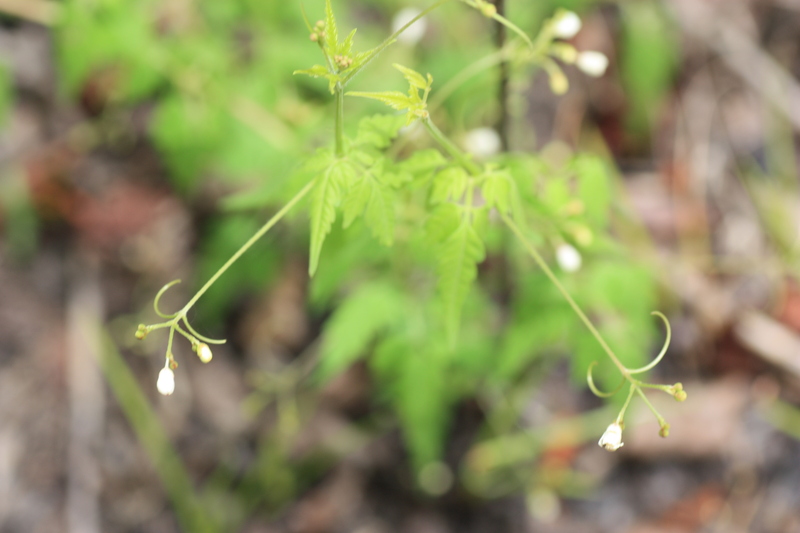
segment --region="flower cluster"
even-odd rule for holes
[[[353,58],[343,55],[335,55],[333,59],[335,63],[339,69],[344,70],[352,66],[353,62]]]
[[[325,32],[325,24],[322,20],[318,20],[316,23],[312,32],[310,35],[310,40],[314,42],[318,42],[322,43],[324,40],[326,35]]]
[[[664,315],[658,312],[653,312],[664,321],[666,328],[666,339],[662,350],[652,362],[643,367],[635,369],[629,369],[623,366],[615,356],[611,358],[623,374],[623,379],[618,388],[610,393],[601,392],[595,385],[592,375],[592,369],[598,363],[594,362],[590,365],[587,375],[587,384],[594,394],[600,397],[610,397],[620,390],[627,381],[630,385],[628,396],[614,422],[608,426],[598,443],[599,446],[613,452],[623,446],[622,437],[625,413],[634,395],[638,394],[643,401],[654,414],[659,424],[659,435],[664,438],[668,437],[670,430],[670,426],[663,417],[655,408],[645,395],[642,389],[647,388],[658,389],[670,395],[678,402],[683,402],[688,398],[681,382],[673,385],[664,385],[648,383],[636,379],[634,375],[649,371],[659,363],[667,351],[671,338],[671,330],[669,322]]]
[[[159,307],[159,301],[166,290],[181,281],[177,280],[164,286],[156,295],[153,306],[156,313],[167,321],[151,325],[139,324],[135,335],[136,339],[143,340],[152,330],[169,328],[169,335],[165,359],[165,365],[159,373],[157,381],[157,390],[163,395],[170,395],[174,393],[175,387],[175,376],[174,371],[178,366],[172,351],[172,347],[175,331],[190,341],[192,348],[202,363],[207,363],[212,360],[213,354],[208,344],[223,344],[225,340],[212,339],[199,334],[191,325],[186,316],[193,303],[193,301],[176,313],[168,315],[162,312]]]
[[[572,44],[565,42],[576,36],[582,27],[582,22],[578,15],[571,11],[559,10],[545,25],[537,41],[537,55],[549,77],[551,89],[555,94],[563,94],[568,90],[569,84],[566,76],[562,70],[552,58],[558,59],[566,64],[573,64],[584,73],[593,77],[601,77],[606,71],[610,62],[606,55],[598,51],[578,51]]]

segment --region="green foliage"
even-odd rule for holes
[[[364,283],[340,305],[325,325],[324,340],[321,350],[320,376],[325,379],[335,376],[361,357],[365,355],[368,347],[378,334],[391,327],[403,322],[403,316],[411,310],[402,291],[383,282]]]
[[[370,92],[347,92],[348,95],[377,100],[396,110],[406,111],[406,125],[410,125],[415,119],[428,117],[427,100],[433,81],[432,75],[428,74],[427,79],[417,72],[398,64],[393,64],[395,68],[401,72],[409,84],[409,90],[407,95],[398,91]]]
[[[343,190],[351,185],[356,176],[356,171],[352,164],[348,161],[336,159],[327,151],[323,151],[319,157],[325,161],[325,167],[318,178],[313,195],[310,213],[311,227],[309,273],[312,277],[317,268],[320,254],[325,238],[330,232],[336,217],[336,212],[343,196]]]
[[[251,183],[257,187],[228,197],[225,207],[242,211],[287,203],[259,230],[250,213],[210,221],[201,243],[198,278],[215,281],[201,288],[184,313],[203,295],[199,316],[208,326],[220,321],[233,297],[267,285],[280,262],[300,247],[296,238],[308,236],[311,303],[315,312],[331,317],[323,323],[318,378],[328,380],[364,358],[374,374],[378,396],[396,413],[417,470],[441,457],[454,403],[484,393],[487,386],[515,387],[552,355],[568,354],[577,383],[583,381],[587,367],[602,356],[598,343],[541,267],[549,273],[555,249],[566,242],[583,256],[579,273],[554,275],[598,323],[598,327],[626,366],[643,364],[653,331],[654,283],[648,271],[632,262],[612,236],[614,184],[608,161],[581,153],[556,164],[536,155],[504,154],[480,165],[435,127],[433,119],[447,132],[488,122],[497,114],[495,70],[468,77],[434,113],[430,70],[446,82],[493,51],[490,31],[461,31],[498,21],[533,46],[519,26],[496,14],[485,0],[469,0],[486,18],[450,11],[436,53],[400,51],[385,63],[416,61],[413,69],[393,63],[408,85],[408,91],[381,90],[386,72],[364,68],[396,41],[396,34],[380,41],[375,28],[366,27],[357,34],[372,48],[355,52],[356,31],[339,28],[332,0],[325,0],[321,23],[305,22],[312,40],[298,39],[302,24],[293,3],[198,0],[177,15],[158,2],[65,0],[64,24],[58,30],[58,53],[64,88],[75,96],[99,81],[106,90],[104,104],[119,109],[145,102],[152,110],[148,131],[178,189],[190,196],[211,178],[227,190]],[[667,78],[666,61],[660,61],[636,80],[641,109],[654,103]],[[259,245],[245,240],[248,234],[262,235],[284,217],[303,229]],[[393,109],[388,114],[344,119],[359,111],[358,102],[343,95],[372,99]],[[662,37],[639,35],[635,30],[628,37],[648,50],[666,46]],[[619,377],[615,368],[605,364],[596,370],[603,385]],[[287,217],[296,204],[308,209],[308,225]],[[270,468],[279,463],[272,441],[261,450]],[[285,468],[279,472],[287,496],[294,488],[294,476]],[[541,5],[510,8],[534,13],[530,20],[547,15]],[[344,91],[356,75],[363,72],[359,82],[371,90]],[[631,65],[638,65],[646,54],[628,46]],[[531,244],[545,260],[537,264],[522,244]],[[519,226],[522,243],[509,238],[512,225]],[[653,8],[627,6],[626,14]],[[325,82],[337,105],[330,107]]]
[[[475,226],[476,219],[468,208],[460,208],[451,203],[434,211],[429,223],[432,235],[438,245],[437,260],[438,287],[443,300],[443,310],[445,326],[451,343],[455,343],[460,321],[461,310],[471,286],[477,277],[477,266],[485,257],[485,248]]]

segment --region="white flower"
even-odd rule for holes
[[[420,41],[424,34],[427,26],[425,16],[416,21],[398,36],[398,41],[412,45]],[[418,9],[409,7],[401,10],[395,15],[392,21],[392,32],[393,34],[421,13]]]
[[[494,129],[486,127],[481,127],[470,130],[465,136],[464,143],[466,150],[479,158],[491,157],[499,152],[501,147],[501,141],[499,135]]]
[[[617,422],[615,422],[608,426],[598,443],[600,447],[602,447],[609,451],[614,451],[623,446],[622,439],[622,426]]]
[[[603,53],[595,51],[584,51],[579,54],[576,63],[579,69],[590,76],[599,77],[603,75],[608,67],[609,61],[607,57]]]
[[[564,243],[559,245],[556,250],[556,258],[559,265],[563,271],[572,273],[578,271],[582,264],[582,258],[579,251],[569,244]]]
[[[578,15],[570,11],[563,11],[555,22],[554,29],[554,34],[557,38],[566,39],[570,39],[576,35],[580,31],[582,24]]]
[[[166,367],[160,371],[157,381],[157,388],[160,393],[165,396],[173,394],[175,387],[175,379],[173,371],[170,368]]]
[[[213,356],[212,352],[208,345],[204,343],[198,344],[196,349],[199,359],[204,363],[210,362]]]

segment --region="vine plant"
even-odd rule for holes
[[[174,369],[178,368],[172,350],[175,332],[188,339],[201,361],[207,364],[213,356],[208,344],[220,344],[226,341],[206,337],[194,330],[186,315],[220,276],[296,205],[310,195],[310,232],[309,275],[313,277],[319,267],[324,243],[340,215],[345,229],[360,219],[382,245],[393,246],[400,217],[408,218],[409,203],[421,198],[425,205],[424,243],[434,256],[438,294],[434,312],[445,333],[438,352],[451,353],[458,340],[462,309],[486,255],[485,230],[492,216],[506,227],[570,306],[623,377],[615,391],[603,392],[594,383],[592,362],[587,373],[587,385],[598,397],[609,397],[628,385],[628,395],[620,411],[598,443],[611,452],[621,447],[625,413],[635,394],[656,414],[662,438],[669,434],[669,425],[644,395],[643,388],[656,388],[683,402],[687,396],[681,385],[650,384],[635,377],[654,368],[666,353],[672,333],[665,315],[654,312],[666,325],[666,342],[653,362],[638,368],[627,368],[537,250],[526,222],[526,214],[515,172],[503,161],[480,164],[444,134],[434,121],[428,105],[434,78],[400,65],[394,65],[410,86],[408,91],[346,92],[349,82],[415,21],[450,0],[439,0],[377,46],[364,52],[353,52],[355,29],[341,39],[330,0],[325,1],[325,18],[312,25],[304,14],[311,41],[319,47],[325,62],[294,73],[327,80],[335,105],[335,123],[332,147],[319,149],[303,167],[303,174],[312,178],[201,287],[182,309],[169,315],[160,309],[159,302],[164,292],[180,280],[166,284],[154,298],[154,310],[165,322],[139,326],[135,336],[141,339],[155,329],[169,329],[164,368],[160,372],[156,385],[161,394],[172,395],[175,387]],[[566,41],[579,31],[581,23],[576,14],[561,10],[548,20],[534,40],[497,12],[494,5],[483,0],[459,0],[508,28],[519,37],[520,44],[501,49],[496,60],[538,65],[548,74],[552,90],[559,95],[567,90],[567,79],[556,60],[576,65],[587,74],[597,76],[604,72],[608,61],[600,52],[578,51]],[[346,96],[377,100],[402,113],[363,118],[353,139],[344,133],[344,104]],[[419,150],[399,162],[389,148],[401,128],[419,123],[439,149]],[[392,288],[371,287],[374,295],[363,299],[380,316],[381,295]],[[398,314],[414,312],[412,305],[385,310],[386,322],[395,321]],[[398,350],[398,343],[386,342],[378,348],[376,356]],[[343,366],[352,355],[331,363],[322,360],[323,371]],[[407,329],[414,332],[420,325],[409,319]],[[484,60],[480,68],[488,68],[497,62]],[[475,74],[474,67],[460,78]]]

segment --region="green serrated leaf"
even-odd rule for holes
[[[313,276],[318,266],[319,257],[325,238],[329,233],[336,218],[336,209],[341,201],[343,190],[353,178],[355,174],[354,170],[348,162],[335,159],[319,178],[313,193],[310,217],[311,221],[310,256],[309,263],[309,275]]]
[[[438,204],[450,200],[458,201],[464,193],[466,189],[468,180],[468,176],[465,170],[459,166],[453,166],[445,169],[435,175],[430,198],[431,203]]]
[[[427,80],[419,73],[411,69],[395,63],[393,66],[401,72],[412,88],[424,90],[429,87]]]
[[[377,100],[397,110],[406,110],[413,106],[416,103],[407,95],[398,91],[387,91],[383,92],[348,92],[347,95]]]
[[[388,147],[396,136],[399,130],[405,122],[403,115],[375,115],[362,119],[359,123],[358,129],[353,143],[357,146],[364,145],[369,145],[380,149]]]
[[[370,193],[370,197],[365,210],[364,215],[365,222],[379,242],[385,246],[391,246],[394,240],[395,220],[395,192],[390,187],[380,186],[372,186]]]
[[[325,324],[324,339],[321,347],[319,374],[325,380],[332,378],[364,355],[368,346],[377,335],[403,318],[407,304],[403,293],[390,285],[380,282],[373,282],[362,285],[341,304]]]
[[[452,203],[444,203],[435,208],[426,222],[426,235],[429,241],[434,245],[439,244],[447,239],[447,237],[453,234],[461,223],[461,212],[458,206]]]
[[[377,166],[372,169],[361,174],[354,185],[349,190],[343,204],[344,227],[348,227],[355,219],[363,214],[365,223],[382,245],[389,246],[393,243],[395,222],[395,193],[390,184],[386,182],[381,174],[381,168]]]
[[[314,65],[313,67],[306,69],[301,69],[293,71],[293,75],[300,74],[304,74],[313,77],[326,77],[329,73],[327,68],[321,65]]]
[[[495,208],[502,214],[508,214],[511,210],[511,197],[513,185],[512,179],[508,172],[502,171],[489,173],[483,181],[481,191],[488,207]]]
[[[451,345],[455,343],[461,314],[461,310],[470,288],[477,276],[477,265],[485,258],[485,249],[483,243],[474,227],[467,219],[463,219],[456,229],[443,243],[439,250],[437,260],[438,285],[444,307],[444,320]]]
[[[339,45],[338,50],[339,54],[345,56],[350,56],[352,50],[353,40],[356,33],[357,29],[354,28],[348,35],[344,41]]]
[[[331,59],[337,54],[338,44],[338,31],[335,18],[330,0],[326,0],[325,13],[325,48],[326,52]]]
[[[437,149],[423,149],[415,152],[408,158],[402,161],[395,167],[398,174],[405,174],[407,181],[413,180],[418,182],[423,183],[430,179],[438,169],[449,163]]]

